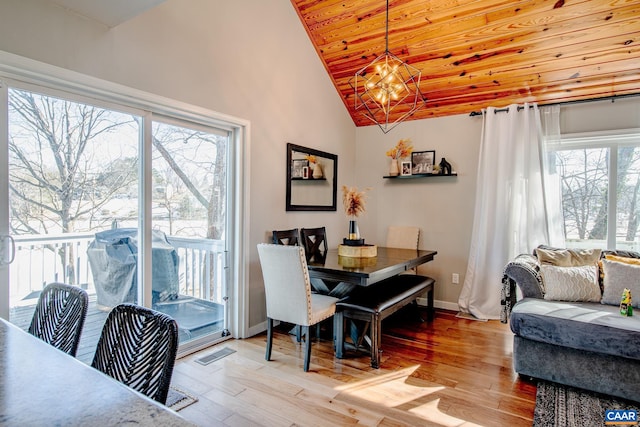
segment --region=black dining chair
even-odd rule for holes
[[[324,262],[327,252],[326,227],[318,227],[316,228],[302,228],[300,231],[302,244],[305,249],[305,253],[307,261]]]
[[[41,339],[56,348],[72,356],[76,356],[80,339],[88,308],[88,293],[80,287],[62,283],[51,283],[44,288],[39,297],[28,331],[32,335]]]
[[[300,241],[299,232],[297,228],[293,229],[287,230],[273,230],[272,235],[272,240],[273,244],[284,245],[293,245],[297,246],[300,245]]]
[[[148,308],[131,304],[119,304],[110,312],[103,328],[91,366],[119,381],[137,391],[163,404],[166,403],[178,346],[178,327],[176,321],[167,315]]]

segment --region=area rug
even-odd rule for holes
[[[174,387],[170,387],[166,403],[166,406],[170,408],[175,411],[179,411],[194,403],[198,401],[198,398],[193,396],[192,394],[176,388]]]
[[[640,404],[609,396],[544,381],[540,381],[537,387],[536,404],[534,412],[533,427],[550,427],[554,426],[561,427],[602,427],[605,423],[605,411],[612,409],[635,409],[636,411],[640,408]]]

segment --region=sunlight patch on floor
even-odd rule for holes
[[[365,381],[361,381],[354,384],[348,384],[337,388],[341,393],[388,407],[395,407],[415,400],[439,391],[446,387],[440,386],[427,387],[411,385],[407,381],[412,374],[420,366],[415,366],[379,376]]]
[[[410,413],[432,423],[446,427],[459,427],[463,426],[467,427],[478,426],[476,424],[451,416],[444,413],[438,408],[440,404],[440,399],[438,398],[409,410]]]

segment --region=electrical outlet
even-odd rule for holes
[[[459,274],[457,273],[453,273],[452,276],[452,283],[455,284],[459,284]]]

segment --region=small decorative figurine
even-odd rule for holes
[[[439,165],[440,169],[440,174],[443,175],[451,175],[451,164],[447,162],[445,158],[443,157]]]
[[[623,290],[620,307],[620,311],[621,315],[626,316],[632,316],[633,314],[632,302],[632,298],[630,289],[626,288]]]

